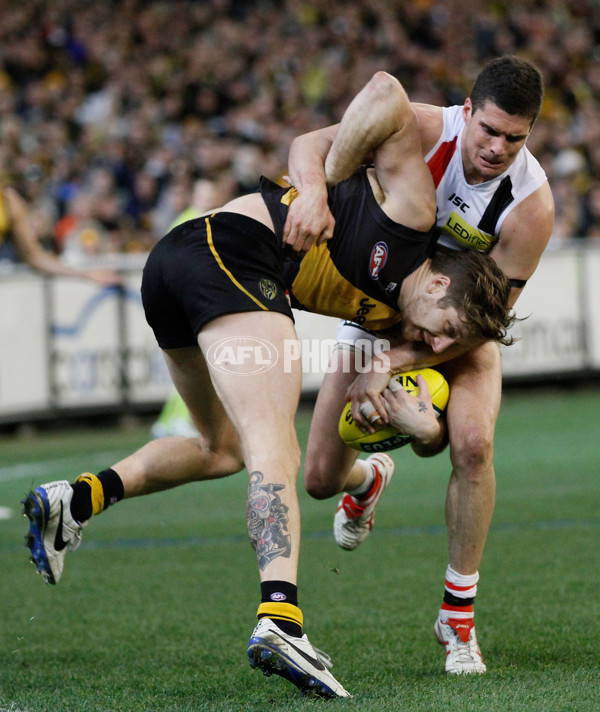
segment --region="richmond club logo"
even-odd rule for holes
[[[370,256],[369,273],[370,277],[376,281],[379,277],[379,273],[386,263],[388,256],[388,245],[384,242],[380,241],[374,246]]]
[[[259,282],[259,288],[264,297],[269,300],[273,300],[277,295],[278,291],[277,286],[272,280],[266,279],[261,279]]]

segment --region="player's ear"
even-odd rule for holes
[[[428,293],[437,295],[439,297],[444,296],[447,290],[451,283],[451,280],[449,276],[441,274],[435,274],[431,277],[428,288]]]
[[[464,123],[468,124],[472,116],[473,112],[472,102],[470,98],[471,97],[467,97],[464,102],[462,111]]]

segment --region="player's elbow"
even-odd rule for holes
[[[393,104],[399,116],[406,116],[409,110],[412,117],[412,111],[408,97],[400,82],[390,74],[382,70],[378,70],[373,76],[365,87],[369,97],[369,104],[375,111],[378,105],[383,105],[389,107]]]
[[[372,76],[367,85],[369,92],[376,98],[380,96],[384,98],[393,92],[403,92],[402,86],[398,80],[386,71],[379,70]]]

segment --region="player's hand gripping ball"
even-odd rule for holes
[[[368,453],[385,452],[405,446],[412,440],[411,436],[403,434],[391,425],[376,427],[375,433],[365,433],[358,427],[351,414],[351,404],[349,401],[342,412],[339,422],[339,434],[345,444],[354,449]],[[431,395],[432,403],[438,417],[444,412],[449,398],[449,386],[443,375],[434,369],[426,368],[407,372],[393,376],[388,387],[392,390],[397,390],[400,386],[413,396],[418,396],[419,392],[417,377],[420,373],[426,381]],[[368,417],[368,413],[361,411],[364,417]]]

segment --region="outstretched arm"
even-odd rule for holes
[[[18,254],[22,261],[40,273],[84,278],[106,286],[119,284],[123,281],[120,276],[111,270],[101,269],[77,269],[63,263],[53,254],[42,247],[29,219],[27,212],[27,204],[17,191],[10,187],[4,187],[3,194],[10,217],[15,247]]]

